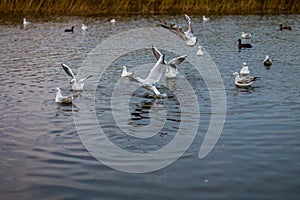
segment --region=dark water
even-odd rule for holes
[[[199,159],[198,153],[209,124],[209,119],[216,114],[211,112],[211,98],[204,80],[190,68],[188,63],[183,63],[179,71],[191,84],[197,96],[201,114],[198,132],[190,147],[180,158],[170,165],[158,171],[138,174],[121,172],[102,164],[91,155],[80,140],[73,118],[81,114],[80,107],[59,105],[54,102],[55,93],[51,90],[59,85],[64,94],[70,93],[69,79],[60,67],[60,63],[65,62],[77,71],[90,51],[107,38],[117,33],[135,28],[154,26],[163,21],[174,21],[184,25],[183,16],[146,16],[116,17],[117,24],[111,25],[108,17],[27,16],[27,20],[33,23],[24,28],[22,24],[22,16],[0,16],[0,68],[0,103],[1,107],[0,130],[0,191],[1,199],[186,199],[298,199],[300,195],[299,189],[300,159],[300,81],[299,77],[300,49],[299,15],[251,15],[249,16],[212,16],[210,21],[203,23],[200,16],[193,16],[194,30],[201,44],[211,56],[222,76],[225,88],[227,105],[226,120],[222,133],[215,147],[206,157]],[[150,123],[150,117],[159,124],[158,116],[168,116],[163,129],[149,140],[145,140],[124,134],[115,123],[110,111],[110,96],[114,80],[119,80],[120,70],[110,68],[102,78],[97,89],[95,105],[97,118],[110,139],[120,147],[135,152],[145,152],[154,151],[163,147],[173,139],[180,124],[180,116],[178,98],[161,85],[161,90],[167,92],[170,97],[165,99],[153,99],[146,90],[139,88],[134,92],[129,105],[131,117],[128,122],[129,126],[143,127]],[[242,62],[247,62],[253,76],[261,77],[250,90],[235,88],[232,73],[240,70]],[[153,58],[150,51],[145,50],[132,57],[117,60],[114,66],[121,65],[125,62],[133,65]],[[253,49],[238,51],[237,42],[241,31],[253,32],[253,39],[245,41],[253,45]],[[274,64],[268,69],[261,63],[267,53],[274,59]],[[280,22],[292,25],[293,31],[277,31]],[[91,91],[87,88],[76,100],[84,103],[84,99]],[[75,24],[75,34],[69,34],[62,31]],[[83,32],[80,28],[82,23],[89,24],[89,32]],[[178,88],[176,80],[171,80],[168,86]],[[92,131],[87,124],[84,128],[88,131]],[[160,112],[166,108],[166,113]]]

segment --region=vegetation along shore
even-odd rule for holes
[[[1,0],[0,7],[0,13],[33,13],[56,14],[127,14],[131,13],[146,14],[173,14],[186,13],[195,14],[199,13],[214,14],[270,14],[293,13],[300,13],[300,5],[298,0]]]

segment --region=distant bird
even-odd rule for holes
[[[87,27],[88,28],[86,25],[82,24],[82,25],[81,29],[85,31],[88,31]]]
[[[210,20],[210,18],[205,16],[204,14],[203,17],[203,21],[205,22]]]
[[[184,18],[188,26],[188,30],[186,31],[184,31],[182,27],[176,24],[171,24],[169,25],[165,24],[161,24],[162,27],[168,29],[172,32],[176,34],[182,39],[186,42],[186,45],[191,46],[195,46],[197,43],[197,38],[198,37],[194,36],[191,19],[190,18],[188,15],[184,14]]]
[[[252,45],[250,44],[243,44],[241,43],[241,39],[238,39],[238,43],[239,41],[238,46],[239,49],[244,48],[252,48]]]
[[[117,23],[116,22],[115,18],[114,18],[110,20],[110,23],[115,24],[113,23]]]
[[[71,68],[66,65],[67,64],[62,63],[61,65],[64,70],[68,76],[72,77],[72,78],[70,82],[70,83],[72,86],[72,90],[74,91],[83,90],[84,85],[84,81],[89,78],[93,76],[91,75],[81,79],[80,78],[78,82],[76,78],[76,77],[72,71]]]
[[[65,29],[64,32],[72,32],[73,34],[74,30],[74,26],[73,25],[71,29]]]
[[[152,91],[157,97],[166,97],[166,94],[161,94],[157,89],[155,85],[157,83],[158,83],[161,77],[164,65],[164,55],[161,55],[159,59],[158,59],[156,63],[152,68],[150,72],[146,78],[144,79],[143,79],[139,77],[131,77],[132,79],[133,80],[141,84],[141,86],[148,90]]]
[[[240,71],[240,73],[242,76],[247,75],[250,73],[250,72],[246,63],[247,62],[244,62]]]
[[[55,102],[59,103],[66,104],[72,103],[73,97],[72,95],[66,96],[62,96],[61,91],[59,87],[58,87],[54,90],[56,90],[56,93]]]
[[[26,21],[26,18],[23,18],[23,25],[25,26],[30,24],[32,22]]]
[[[258,79],[258,77],[246,76],[240,77],[238,73],[239,72],[235,72],[231,75],[235,77],[235,85],[239,87],[247,87],[252,85],[254,81]]]
[[[165,77],[168,78],[175,78],[177,76],[178,72],[178,66],[184,61],[187,56],[188,55],[184,55],[182,56],[176,57],[172,59],[168,62],[165,60],[163,60],[163,64],[166,65],[166,72]],[[154,55],[157,60],[159,60],[162,55],[163,55],[156,47],[152,47],[152,50]]]
[[[131,77],[134,73],[134,71],[128,72],[126,66],[122,66],[122,72],[121,77],[125,77],[123,78],[127,77]]]
[[[272,61],[270,57],[268,56],[270,55],[266,55],[265,60],[264,58],[263,64],[266,66],[271,66],[272,65]]]
[[[248,33],[242,32],[241,37],[241,38],[246,39],[250,39],[252,37],[252,33]]]
[[[280,29],[278,29],[282,31],[283,30],[292,30],[292,27],[290,26],[283,26],[281,23],[280,25]]]
[[[199,45],[198,47],[197,54],[195,55],[199,56],[203,56],[204,55],[204,51],[202,46]]]

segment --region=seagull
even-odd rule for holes
[[[271,66],[272,65],[272,61],[270,57],[268,56],[270,55],[266,55],[265,60],[264,58],[263,64],[266,66]]]
[[[82,25],[81,29],[85,31],[88,31],[87,27],[88,28],[86,25],[82,24]]]
[[[110,23],[115,24],[113,23],[117,23],[116,22],[115,18],[114,18],[110,20]]]
[[[238,39],[239,45],[238,43],[238,47],[239,49],[244,48],[252,48],[252,45],[250,44],[243,44],[241,43],[241,39]]]
[[[73,97],[72,95],[66,96],[62,96],[61,91],[59,87],[56,87],[56,93],[55,102],[60,103],[69,104],[67,103],[72,103]]]
[[[26,21],[26,18],[23,18],[23,25],[25,26],[30,24],[32,22]]]
[[[231,75],[235,77],[235,85],[239,87],[247,87],[252,85],[253,83],[258,77],[247,76],[241,77],[239,76],[238,72],[235,72]]]
[[[250,39],[252,37],[252,33],[248,33],[242,32],[241,37],[241,38],[246,39]]]
[[[285,30],[292,30],[292,27],[290,26],[283,26],[281,23],[280,25],[280,30],[279,28],[280,31]]]
[[[203,56],[204,54],[204,50],[202,46],[198,45],[197,56]]]
[[[73,34],[74,30],[74,26],[72,26],[71,29],[65,29],[64,32],[72,32]]]
[[[125,77],[123,78],[127,77],[131,77],[134,73],[134,71],[128,72],[126,66],[122,66],[123,70],[121,76],[121,77]]]
[[[168,62],[165,60],[163,60],[163,64],[167,66],[165,77],[168,78],[175,78],[177,76],[178,72],[178,67],[185,59],[188,55],[184,55],[182,56],[176,57],[172,59]],[[153,53],[156,59],[159,60],[162,55],[163,55],[156,47],[152,47]]]
[[[248,75],[250,72],[246,63],[247,62],[244,62],[240,71],[240,74],[243,76]]]
[[[209,17],[205,17],[205,15],[203,15],[203,21],[205,22],[210,20],[210,18]]]
[[[160,25],[164,28],[165,28],[169,29],[172,32],[176,34],[187,43],[185,44],[192,47],[195,46],[197,43],[197,38],[198,37],[194,36],[190,17],[188,15],[184,14],[184,18],[188,26],[188,30],[186,31],[183,30],[183,28],[176,24],[169,24],[171,25],[162,24]]]
[[[83,90],[84,85],[84,81],[89,78],[93,76],[92,75],[90,76],[84,77],[86,78],[79,79],[79,81],[77,81],[76,77],[72,71],[71,68],[66,65],[67,64],[62,63],[61,65],[64,70],[67,74],[68,75],[73,78],[70,80],[70,84],[72,85],[72,90],[74,91]]]
[[[143,79],[139,77],[132,77],[133,80],[141,84],[142,87],[151,91],[158,97],[166,97],[166,94],[161,94],[157,89],[155,85],[157,83],[158,83],[161,77],[163,68],[164,66],[164,56],[162,53],[159,59],[158,59],[156,63],[152,68],[146,79]],[[153,50],[154,52],[154,49]]]

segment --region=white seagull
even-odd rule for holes
[[[238,73],[239,72],[235,72],[231,75],[235,77],[235,85],[239,87],[247,87],[252,85],[253,83],[258,77],[246,76],[240,77]]]
[[[134,73],[134,71],[132,71],[128,72],[126,66],[122,66],[122,72],[121,77],[125,77],[123,78],[127,77],[131,77]]]
[[[115,18],[114,18],[110,20],[110,23],[115,24],[113,23],[117,23],[116,22]]]
[[[88,28],[85,24],[82,24],[82,25],[81,29],[85,31],[88,31],[87,27]]]
[[[270,57],[268,56],[270,55],[266,55],[265,60],[264,58],[263,64],[266,66],[271,66],[272,65],[272,61]]]
[[[141,84],[142,87],[151,91],[158,97],[166,97],[166,94],[161,94],[157,89],[155,85],[157,83],[158,83],[161,77],[164,65],[164,55],[161,55],[159,59],[158,59],[156,63],[151,70],[146,79],[143,79],[139,77],[132,77],[133,80]]]
[[[56,93],[55,102],[60,103],[66,103],[64,104],[72,103],[73,97],[72,95],[66,96],[62,96],[61,91],[59,87],[56,87]]]
[[[92,77],[92,75],[86,77],[81,79],[80,78],[78,82],[76,78],[76,77],[72,71],[71,68],[66,65],[67,64],[62,63],[61,65],[64,70],[67,74],[68,75],[72,78],[70,82],[70,83],[72,86],[72,90],[74,91],[79,90],[83,90],[84,85],[84,81],[88,78]]]
[[[176,24],[172,24],[168,25],[165,24],[161,24],[161,26],[168,29],[172,32],[176,34],[182,39],[186,42],[186,45],[194,47],[197,43],[197,38],[198,37],[194,36],[192,26],[190,17],[188,15],[184,14],[184,18],[188,26],[188,30],[186,31],[183,30],[183,28]]]
[[[203,56],[204,54],[204,50],[202,46],[198,45],[198,47],[197,54],[195,55],[199,56]]]
[[[26,21],[26,18],[23,18],[23,25],[25,26],[30,24],[32,22]]]
[[[252,37],[252,33],[248,33],[242,32],[241,37],[241,38],[246,39],[250,39]]]
[[[250,73],[250,70],[249,70],[247,65],[246,62],[244,62],[240,71],[240,73],[242,76],[247,75]]]
[[[178,72],[178,66],[184,61],[187,56],[188,55],[184,55],[182,56],[176,57],[172,59],[168,62],[165,60],[163,60],[163,64],[165,64],[167,68],[166,67],[166,72],[165,77],[168,78],[175,78],[177,76]],[[156,59],[159,60],[162,55],[163,55],[156,47],[152,47],[153,53]]]
[[[204,14],[203,17],[203,21],[205,22],[210,20],[210,18],[205,16]]]

